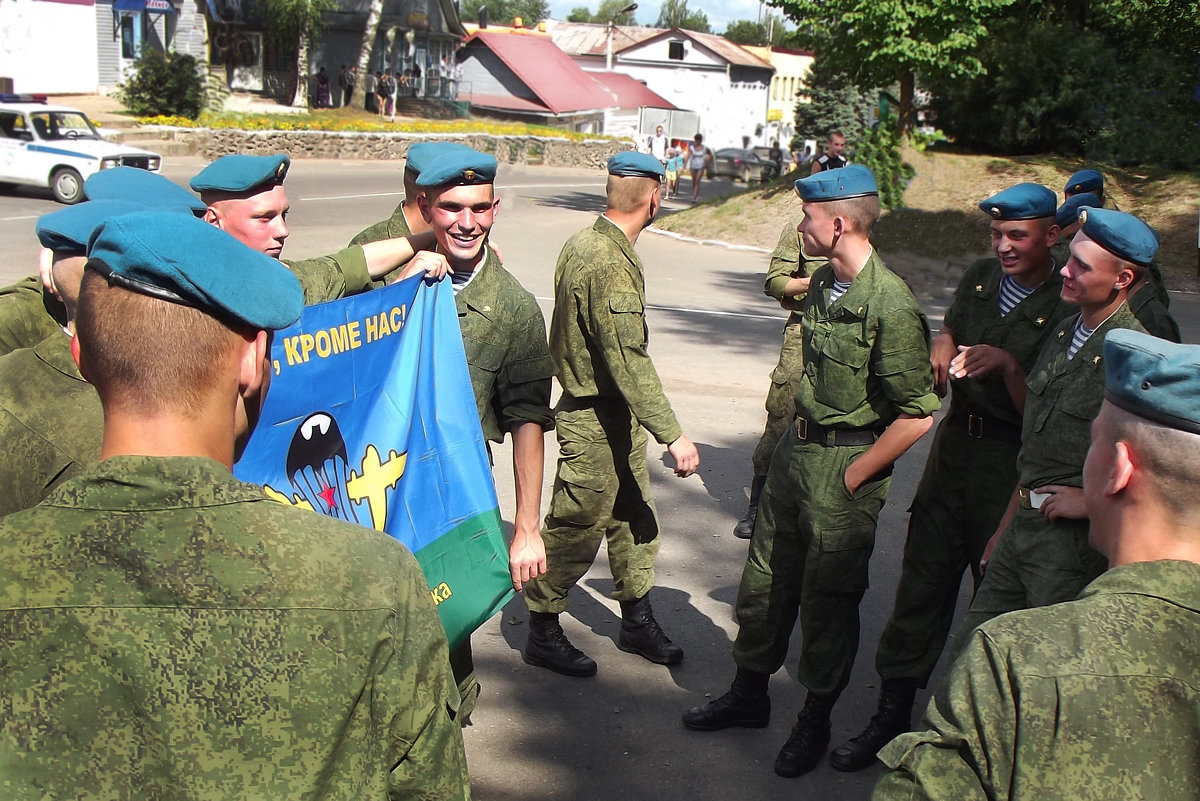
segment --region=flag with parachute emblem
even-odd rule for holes
[[[262,485],[270,498],[387,532],[413,551],[424,572],[452,648],[495,613],[513,594],[496,494],[470,382],[450,282],[428,283],[417,277],[375,291],[307,308],[297,324],[275,333],[271,351],[272,381],[259,421],[234,470],[239,479]]]

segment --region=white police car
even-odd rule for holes
[[[86,178],[101,170],[121,166],[128,166],[157,172],[161,165],[161,155],[149,151],[107,141],[83,112],[68,107],[48,104],[36,96],[1,95],[0,100],[0,184],[17,184],[50,188],[58,202],[72,204],[84,199],[83,183]]]

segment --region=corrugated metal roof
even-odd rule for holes
[[[726,61],[736,65],[768,69],[772,69],[771,64],[721,36],[713,34],[703,34],[679,28],[668,29],[631,26],[613,26],[613,52],[618,53],[632,47],[668,35],[675,35],[690,39]],[[607,26],[602,24],[564,22],[556,20],[546,20],[547,29],[556,45],[568,54],[579,56],[605,56],[607,49]]]
[[[574,61],[549,38],[543,36],[497,33],[481,30],[468,40],[468,45],[477,41],[490,49],[537,97],[554,114],[590,110],[602,110],[614,106],[608,93],[577,66]]]
[[[744,48],[716,34],[705,34],[678,28],[666,30],[644,40],[641,44],[669,36],[681,36],[689,39],[713,53],[718,57],[732,64],[749,67],[773,70],[773,66],[768,62],[751,53]]]
[[[588,75],[602,85],[615,100],[617,108],[630,109],[646,106],[657,108],[676,109],[675,105],[651,90],[646,85],[626,74],[613,72],[589,72]]]
[[[551,115],[550,110],[543,105],[535,101],[510,95],[477,94],[463,94],[459,97],[469,101],[472,106],[481,108],[539,113],[545,115]]]

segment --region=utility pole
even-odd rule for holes
[[[607,71],[612,71],[613,53],[614,20],[625,15],[636,11],[638,7],[638,3],[632,3],[618,12],[614,17],[609,19],[607,25],[606,66]]]

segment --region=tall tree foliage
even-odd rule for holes
[[[574,22],[606,24],[611,20],[614,24],[622,26],[634,26],[638,24],[634,12],[619,13],[630,4],[629,0],[602,0],[595,13],[591,12],[588,6],[577,6],[568,14],[567,21]]]
[[[777,15],[769,12],[759,21],[739,20],[729,23],[724,34],[725,38],[738,44],[764,46],[783,46],[789,37],[789,31],[783,19]]]
[[[478,22],[480,8],[486,8],[488,22],[500,25],[511,25],[516,17],[520,17],[527,28],[550,16],[550,8],[547,0],[466,0],[462,5],[461,19]]]
[[[711,30],[706,13],[701,10],[689,11],[688,0],[663,0],[656,26],[662,28],[679,28],[708,34]]]
[[[324,13],[336,8],[336,0],[265,0],[266,17],[271,20],[272,34],[284,42],[296,41],[297,53],[293,68],[296,81],[296,87],[292,101],[293,106],[308,106],[309,42],[319,36],[326,26]]]
[[[802,147],[805,139],[813,139],[823,143],[833,131],[841,131],[851,145],[864,133],[874,105],[872,95],[855,84],[847,74],[835,71],[831,65],[818,58],[814,64],[809,75],[806,98],[798,99],[795,109],[795,136],[792,141],[792,150]]]

